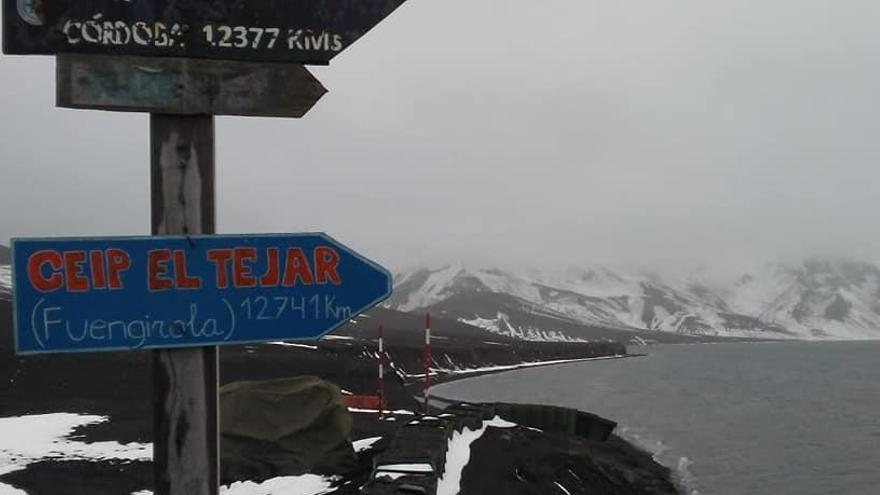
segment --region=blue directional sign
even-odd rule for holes
[[[388,271],[321,233],[269,235],[127,237],[59,239],[13,239],[13,296],[17,354],[165,348],[250,343],[280,340],[316,340],[391,295],[391,277]]]

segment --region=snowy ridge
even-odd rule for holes
[[[405,285],[409,283],[416,282],[419,287],[419,291],[411,293],[409,298],[406,303],[402,305],[401,311],[410,311],[422,307],[428,306],[437,301],[442,300],[449,285],[464,268],[460,266],[449,266],[436,271],[429,272],[424,280],[415,280],[421,278],[421,272],[412,272],[399,277],[397,281],[398,285]]]
[[[530,326],[528,327],[512,325],[507,316],[503,313],[498,313],[497,318],[493,319],[488,319],[477,317],[471,320],[463,318],[459,318],[460,322],[473,326],[484,329],[496,334],[528,341],[539,342],[587,342],[587,340],[569,336],[557,330],[546,330]]]
[[[619,330],[654,331],[686,335],[786,339],[880,339],[880,269],[874,264],[835,260],[811,260],[797,265],[771,265],[739,276],[733,280],[713,279],[704,273],[678,278],[647,274],[620,274],[607,269],[574,269],[550,273],[535,271],[515,273],[494,269],[469,269],[459,264],[435,270],[416,270],[400,277],[387,307],[403,311],[431,310],[498,334],[535,341],[576,341],[582,339],[565,328],[565,323]]]

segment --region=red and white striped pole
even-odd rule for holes
[[[385,359],[384,348],[384,344],[383,327],[380,325],[378,329],[378,377],[379,407],[379,417],[381,418],[384,414],[385,393],[384,372],[384,363]]]
[[[431,354],[430,331],[431,322],[430,313],[426,313],[426,320],[425,332],[424,361],[424,413],[428,414],[429,410],[428,401],[429,403],[430,385],[430,374]]]

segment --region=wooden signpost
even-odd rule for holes
[[[3,51],[7,54],[43,54],[56,55],[57,106],[70,108],[150,113],[152,234],[157,235],[202,235],[215,233],[214,115],[301,117],[327,92],[302,64],[326,64],[403,4],[405,0],[98,0],[3,0]],[[217,495],[219,487],[218,420],[218,349],[211,346],[153,350],[155,494],[159,495]],[[16,333],[24,323],[16,321]]]

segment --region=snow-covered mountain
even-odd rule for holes
[[[606,269],[576,269],[551,273],[534,271],[524,274],[492,269],[468,269],[461,265],[449,266],[437,270],[421,269],[402,274],[396,278],[394,294],[385,306],[402,311],[431,311],[500,333],[535,340],[585,339],[583,327],[635,332],[640,335],[738,337],[784,339],[880,339],[880,269],[873,264],[844,261],[813,260],[797,265],[775,265],[729,280],[710,280],[703,276],[675,278],[641,274],[625,275]]]

